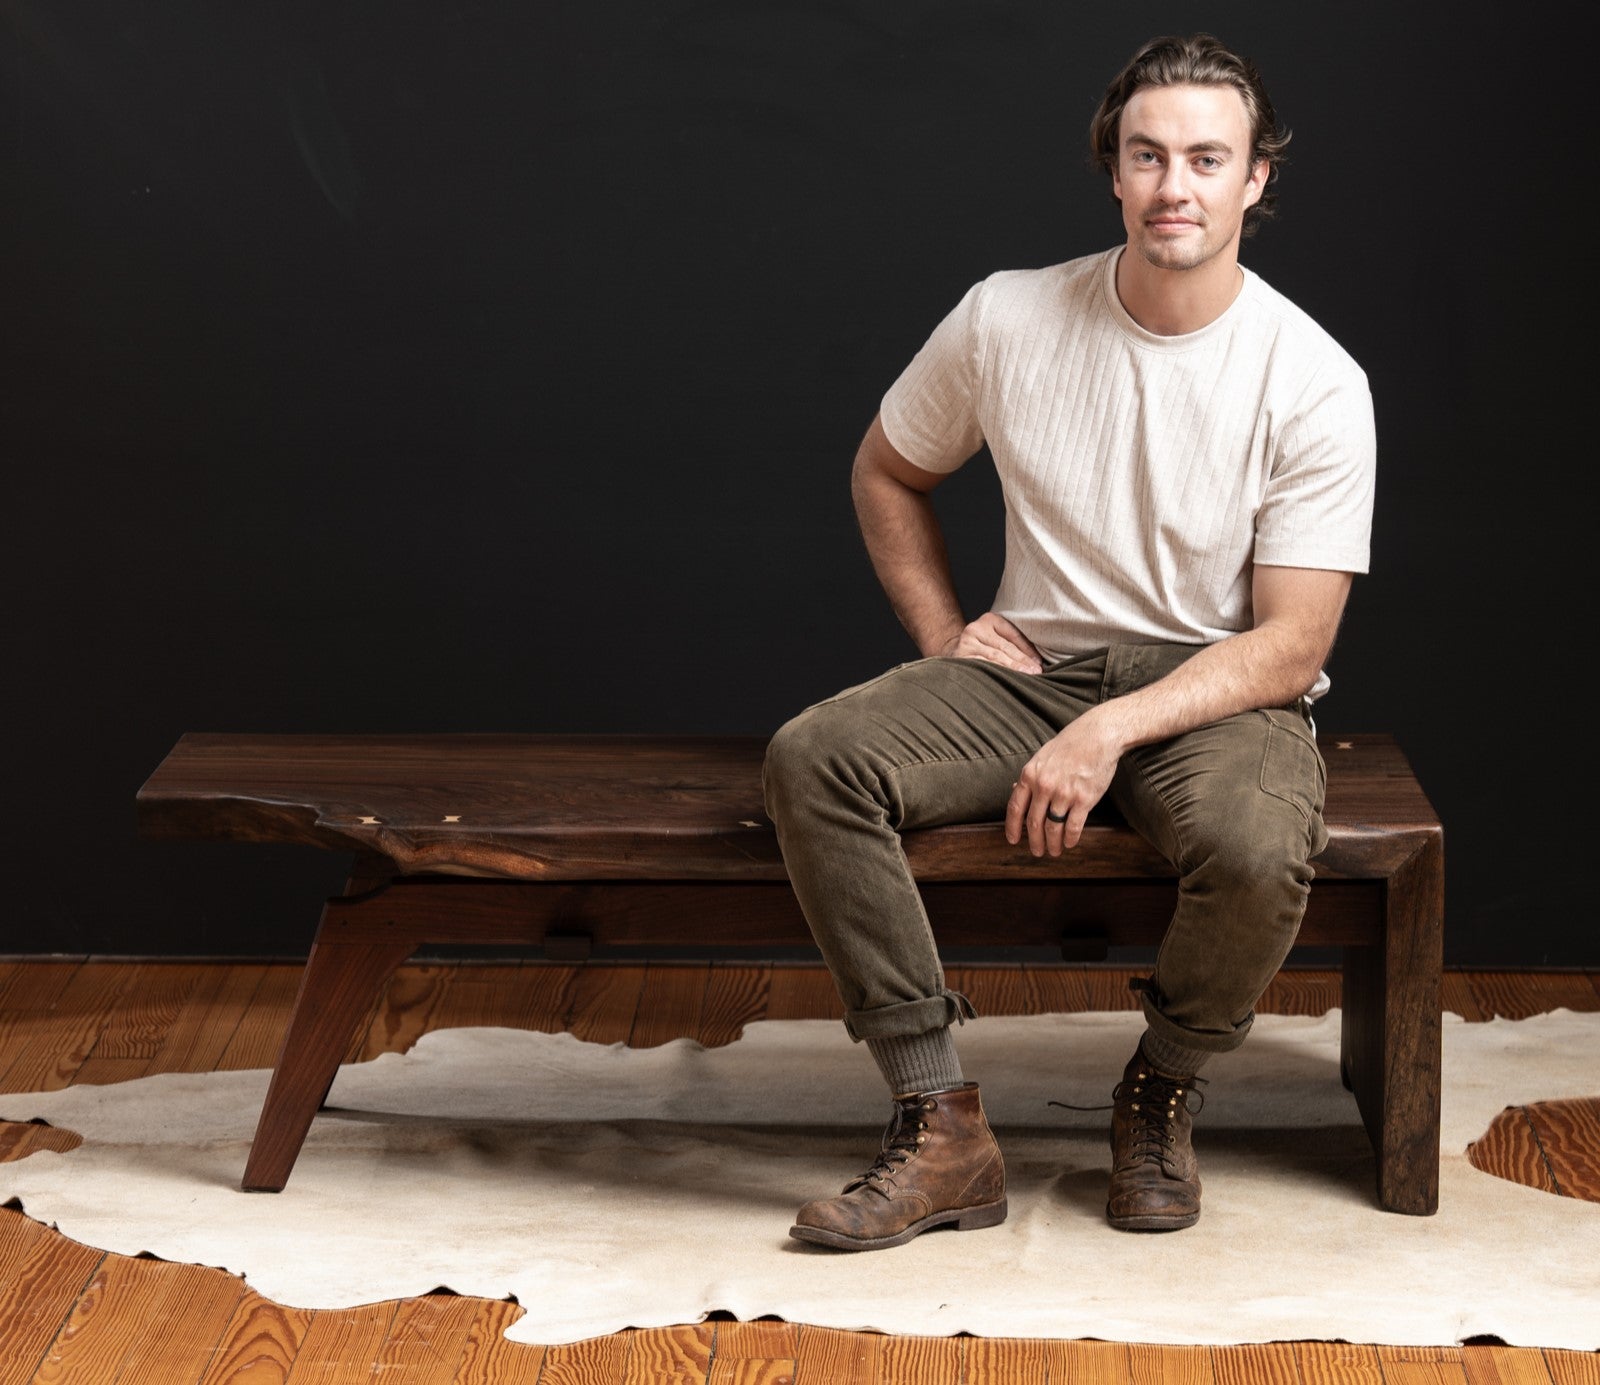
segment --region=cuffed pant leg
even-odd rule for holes
[[[780,729],[769,744],[763,774],[766,803],[798,901],[842,997],[849,1034],[856,1039],[920,1034],[972,1014],[964,998],[948,990],[922,901],[900,843],[901,830],[955,822],[999,820],[1020,768],[1062,723],[1053,715],[1060,694],[1042,680],[979,660],[936,658],[915,661],[807,709]]]
[[[1231,1050],[1243,1042],[1254,1019],[1253,1006],[1282,964],[1297,935],[1314,871],[1309,862],[1328,841],[1322,819],[1326,769],[1304,716],[1294,711],[1270,710],[1245,713],[1128,754],[1119,770],[1112,792],[1127,819],[1173,861],[1180,873],[1179,899],[1143,998],[1148,1027],[1170,1063],[1183,1049],[1201,1055]]]

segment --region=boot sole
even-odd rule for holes
[[[792,1226],[789,1233],[793,1238],[839,1250],[856,1251],[890,1248],[904,1244],[923,1232],[944,1225],[953,1225],[955,1230],[975,1230],[1003,1223],[1007,1215],[1007,1201],[1003,1198],[997,1202],[967,1209],[952,1209],[931,1214],[892,1236],[869,1238],[854,1238],[821,1228],[799,1225]]]
[[[1197,1223],[1200,1215],[1199,1211],[1181,1216],[1164,1216],[1148,1214],[1119,1217],[1113,1216],[1108,1207],[1106,1215],[1108,1223],[1115,1229],[1133,1231],[1170,1231],[1188,1228]]]

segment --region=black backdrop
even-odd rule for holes
[[[1587,795],[1587,678],[1570,667],[1587,632],[1587,506],[1571,488],[1586,386],[1556,329],[1582,309],[1569,265],[1592,116],[1580,82],[1549,75],[1575,37],[1503,6],[1009,3],[518,0],[0,0],[7,713],[5,952],[300,956],[343,862],[312,851],[138,841],[133,794],[184,730],[769,731],[804,704],[912,653],[871,576],[848,505],[847,467],[883,389],[962,290],[994,268],[1048,264],[1109,246],[1122,232],[1104,180],[1086,168],[1084,127],[1109,75],[1151,33],[1208,28],[1258,60],[1293,139],[1279,219],[1245,247],[1244,260],[1328,327],[1369,372],[1377,407],[1381,461],[1372,574],[1358,580],[1318,717],[1321,730],[1393,730],[1446,822],[1448,959],[1456,962],[1594,965],[1600,958],[1579,884]],[[998,490],[979,461],[938,492],[969,610],[985,606],[1000,564]]]

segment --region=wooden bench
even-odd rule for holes
[[[293,843],[354,854],[347,892],[325,903],[241,1182],[246,1190],[281,1191],[357,1027],[396,968],[424,944],[543,945],[547,955],[573,959],[615,945],[775,947],[812,941],[792,894],[759,788],[765,738],[434,734],[361,736],[185,734],[137,793],[138,826],[145,837]],[[1401,750],[1388,734],[1358,734],[1326,741],[1328,847],[1320,856],[1298,945],[1342,947],[1342,1070],[1375,1148],[1377,1203],[1393,1211],[1425,1215],[1437,1210],[1440,1094],[1443,830]],[[1007,846],[996,824],[942,827],[905,834],[906,850],[941,945],[1061,945],[1065,956],[1160,941],[1176,895],[1172,867],[1131,829],[1113,820],[1092,820],[1078,848],[1055,860]]]

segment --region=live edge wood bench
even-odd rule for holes
[[[354,855],[347,892],[325,902],[241,1181],[244,1190],[281,1191],[354,1033],[394,971],[424,944],[543,945],[547,956],[571,958],[614,945],[783,947],[812,941],[793,897],[759,787],[764,738],[442,734],[366,736],[185,734],[136,795],[140,833],[150,838],[296,843]],[[1319,856],[1298,946],[1342,947],[1342,1070],[1375,1148],[1377,1203],[1392,1211],[1429,1215],[1438,1207],[1443,848],[1442,827],[1394,738],[1382,733],[1326,739],[1328,848]],[[1159,941],[1176,897],[1170,865],[1125,824],[1091,819],[1078,848],[1052,860],[1007,845],[997,824],[951,826],[905,833],[905,849],[941,945],[1060,945],[1068,958]]]

